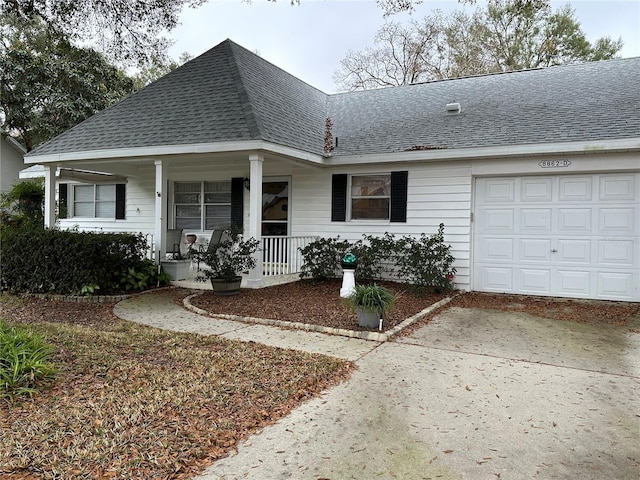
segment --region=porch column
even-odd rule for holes
[[[51,228],[55,226],[56,217],[55,212],[56,203],[55,199],[56,185],[56,176],[57,166],[52,164],[48,164],[45,172],[44,189],[45,187],[44,209],[44,228]]]
[[[166,197],[167,169],[162,160],[154,160],[155,170],[155,204],[154,227],[155,257],[156,264],[159,264],[166,251],[166,238],[165,233],[167,229],[167,201]]]
[[[249,205],[249,236],[261,241],[262,200],[262,190],[263,166],[264,156],[257,154],[253,154],[249,156],[250,164],[250,182]],[[254,254],[256,261],[256,267],[249,272],[249,277],[247,283],[247,287],[252,288],[258,287],[262,285],[263,262],[262,261],[262,249]]]

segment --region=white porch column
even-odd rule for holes
[[[44,186],[45,190],[44,207],[44,228],[51,228],[55,226],[56,217],[55,212],[56,203],[55,199],[56,189],[56,176],[57,166],[49,163],[45,172],[45,177]]]
[[[262,190],[263,166],[264,156],[257,154],[253,154],[249,156],[250,164],[249,222],[249,229],[248,236],[261,241],[262,199]],[[256,267],[249,272],[249,277],[247,283],[248,287],[253,288],[261,286],[263,274],[262,249],[255,253],[256,263]]]
[[[154,231],[155,252],[155,259],[157,265],[166,253],[166,237],[165,233],[167,229],[167,194],[166,190],[167,178],[167,169],[162,160],[155,160],[155,189],[156,193],[155,200]]]

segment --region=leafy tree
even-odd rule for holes
[[[163,57],[170,42],[164,34],[177,26],[180,13],[185,6],[196,7],[206,2],[206,0],[4,0],[3,12],[12,14],[19,18],[34,20],[39,19],[50,28],[54,28],[63,33],[73,44],[91,39],[93,46],[108,55],[110,59],[129,64],[146,64],[154,59]]]
[[[77,47],[71,44],[66,36],[37,19],[27,21],[11,16],[2,16],[2,43],[0,47],[1,70],[0,75],[0,117],[3,129],[15,133],[29,151],[43,141],[50,139],[133,92],[133,81],[106,60],[104,56],[91,48]]]
[[[407,27],[390,21],[376,35],[374,46],[359,52],[349,52],[341,62],[341,67],[334,75],[334,82],[343,90],[365,89],[471,75],[607,59],[612,58],[622,49],[622,39],[601,38],[592,44],[587,40],[573,11],[568,5],[553,12],[547,1],[491,0],[484,9],[477,9],[472,15],[460,10],[445,15],[437,11],[419,21],[414,20]]]

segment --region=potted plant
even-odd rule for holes
[[[358,318],[358,324],[363,327],[376,328],[379,326],[380,319],[390,310],[395,306],[396,295],[388,289],[382,286],[375,284],[369,285],[356,285],[353,293],[346,299],[349,307],[356,311]]]
[[[198,277],[203,280],[210,279],[215,295],[220,296],[233,295],[239,293],[241,280],[241,273],[256,266],[256,259],[254,255],[259,249],[260,242],[254,238],[243,239],[240,229],[232,228],[223,232],[218,241],[211,241],[206,251],[193,253],[197,261],[205,265]]]
[[[171,254],[168,254],[166,259],[161,261],[162,268],[165,273],[168,274],[171,280],[186,280],[189,276],[189,271],[191,266],[191,262],[190,258],[184,258],[180,252],[176,252]]]

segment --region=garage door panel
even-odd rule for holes
[[[499,209],[487,208],[478,219],[478,228],[481,233],[491,232],[495,234],[511,234],[514,230],[514,220],[515,214],[513,209]]]
[[[609,299],[632,300],[634,292],[634,276],[632,273],[607,271],[601,271],[597,273],[597,297]]]
[[[558,208],[558,233],[590,233],[592,224],[592,208]]]
[[[568,203],[573,202],[590,202],[593,198],[593,192],[592,188],[593,184],[591,177],[574,177],[569,176],[559,178],[559,201]]]
[[[544,202],[548,203],[552,201],[552,178],[547,178],[535,177],[533,178],[524,178],[521,180],[520,197],[520,202],[523,203]]]
[[[537,269],[521,268],[518,273],[519,281],[518,290],[523,293],[540,294],[549,294],[551,290],[551,269]]]
[[[483,202],[488,203],[515,203],[515,179],[486,179],[484,183],[485,194],[483,198]]]
[[[588,265],[591,263],[592,255],[592,241],[589,239],[565,239],[567,238],[557,240],[557,262],[560,264],[581,264]]]
[[[519,242],[518,260],[521,262],[538,262],[549,263],[551,252],[551,241],[548,239],[542,239],[522,238]]]
[[[602,239],[598,241],[598,263],[602,265],[607,265],[627,267],[633,267],[635,254],[633,253],[637,251],[637,247],[632,240],[616,239]]]
[[[589,297],[591,290],[591,272],[587,270],[570,270],[558,269],[556,276],[557,280],[557,293],[560,295],[576,297]]]
[[[482,281],[484,289],[488,291],[505,292],[509,292],[513,291],[513,269],[510,267],[503,267],[485,266],[481,268]]]
[[[509,238],[488,238],[487,237],[481,248],[483,249],[481,256],[487,260],[494,261],[513,261],[513,239]]]
[[[631,235],[634,231],[635,216],[635,212],[633,208],[601,208],[599,211],[599,229],[604,235],[617,234]]]
[[[524,233],[532,232],[531,233],[551,232],[552,213],[551,209],[542,209],[538,208],[534,209],[522,208],[520,211],[520,231]]]
[[[632,201],[635,197],[635,187],[634,189],[635,180],[634,175],[630,174],[628,175],[612,175],[602,176],[600,179],[600,193],[599,197],[601,201]]]

